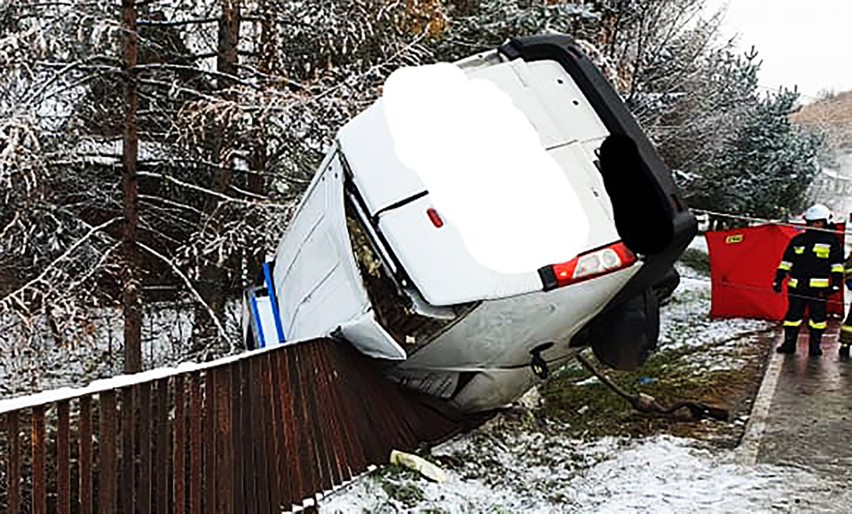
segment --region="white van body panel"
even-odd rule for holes
[[[574,80],[558,63],[549,60],[530,62],[515,60],[496,65],[475,69],[468,72],[469,77],[489,80],[511,96],[513,103],[521,109],[538,132],[543,146],[547,149],[574,141],[585,142],[606,137],[610,134],[592,106],[582,93]]]
[[[448,331],[442,334],[400,364],[401,368],[417,368],[428,363],[429,367],[438,368],[481,369],[529,364],[531,349],[544,342],[556,342],[556,346],[542,353],[546,360],[568,353],[566,349],[560,350],[559,342],[567,343],[571,336],[599,312],[615,294],[642,266],[638,264],[624,270],[571,286],[498,300],[484,302]]]
[[[347,341],[351,341],[362,353],[377,358],[395,360],[403,360],[407,357],[405,352],[385,330],[375,318],[374,311],[370,311],[352,320],[342,323],[339,328],[341,334]]]
[[[425,187],[415,173],[400,162],[394,151],[394,141],[384,117],[383,103],[380,98],[375,104],[357,116],[341,130],[338,136],[340,148],[352,173],[353,181],[372,216],[379,213],[378,224],[391,250],[424,298],[432,305],[445,306],[479,300],[501,298],[541,290],[541,281],[535,268],[527,273],[506,274],[484,267],[469,254],[459,233],[453,226],[451,220],[445,220],[444,227],[436,228],[425,213],[432,205],[427,194],[400,207],[380,212],[395,203],[425,192]]]
[[[330,157],[314,178],[276,253],[273,275],[283,326],[289,341],[328,336],[344,326],[353,334],[369,334],[369,337],[354,337],[351,342],[368,356],[389,359],[405,359],[405,352],[375,321],[372,308],[360,277],[354,258],[345,219],[343,195],[343,172],[338,160]]]
[[[399,201],[410,197],[426,190],[425,186],[416,173],[407,167],[398,159],[394,150],[395,144],[386,121],[383,99],[380,99],[341,128],[337,137],[342,152],[352,172],[353,180],[366,204],[369,214],[373,215]]]
[[[435,228],[425,212],[432,206],[427,195],[410,203],[404,208],[391,210],[380,217],[379,226],[392,249],[403,264],[409,276],[426,301],[435,306],[443,306],[482,300],[498,299],[541,290],[542,286],[537,270],[532,270],[528,273],[509,274],[497,272],[481,265],[470,256],[458,231],[454,229],[451,220],[445,220],[442,228]]]
[[[593,280],[546,292],[540,292],[499,300],[484,302],[449,330],[440,335],[393,368],[391,374],[402,383],[439,395],[452,393],[448,377],[463,372],[500,372],[517,371],[531,380],[535,379],[529,367],[532,350],[545,343],[554,342],[553,346],[540,353],[546,361],[551,362],[568,358],[574,352],[568,346],[572,336],[599,312],[627,281],[640,270],[641,263],[631,267]],[[477,407],[457,396],[453,402],[466,411]],[[475,386],[472,382],[465,387],[466,392]]]

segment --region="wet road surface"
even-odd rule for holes
[[[775,379],[774,387],[756,455],[756,463],[782,465],[808,471],[821,478],[821,482],[812,498],[802,498],[799,507],[818,506],[834,511],[831,500],[836,499],[834,506],[837,512],[849,512],[852,508],[849,502],[852,483],[852,362],[840,358],[838,354],[837,334],[839,322],[833,322],[823,338],[823,356],[809,358],[807,330],[800,334],[796,355],[772,355],[765,381]]]

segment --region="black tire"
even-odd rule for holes
[[[668,301],[680,283],[680,275],[674,267],[670,267],[666,273],[652,288],[655,296],[659,304],[662,305]]]
[[[656,347],[659,334],[659,305],[653,290],[646,290],[644,294],[637,295],[596,317],[589,326],[589,339],[596,358],[611,368],[628,371],[637,369],[645,362]]]

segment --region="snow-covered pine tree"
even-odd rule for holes
[[[803,208],[808,188],[819,169],[817,159],[824,138],[815,133],[807,132],[791,123],[790,114],[795,110],[799,95],[796,91],[783,89],[762,96],[755,107],[748,115],[732,140],[727,151],[719,155],[713,164],[714,172],[707,175],[702,182],[706,192],[710,193],[704,201],[715,210],[722,210],[739,214],[769,218],[778,218]]]

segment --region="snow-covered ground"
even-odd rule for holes
[[[748,340],[743,340],[742,336],[771,328],[772,324],[765,321],[746,319],[711,319],[708,315],[710,308],[710,277],[681,263],[677,263],[676,267],[681,277],[681,282],[671,299],[661,310],[660,348],[677,349],[685,346],[698,347],[750,344]],[[696,352],[692,363],[696,373],[705,372],[715,369],[732,369],[738,364],[728,359],[720,359],[718,355],[732,355],[736,352],[716,352],[712,354]],[[706,254],[708,250],[705,236],[699,234],[690,245],[690,249],[697,250]]]
[[[458,513],[487,512],[531,512],[540,513],[591,512],[602,513],[641,512],[653,513],[774,511],[787,512],[801,507],[810,512],[836,512],[838,505],[827,493],[839,487],[800,469],[761,465],[750,467],[738,464],[735,451],[706,448],[690,439],[660,436],[636,440],[609,438],[591,442],[565,439],[558,435],[558,427],[551,427],[547,432],[503,430],[498,425],[434,449],[435,460],[456,462],[443,484],[416,477],[412,472],[395,470],[375,473],[332,495],[320,504],[320,512],[435,512]]]
[[[744,466],[737,463],[737,452],[701,441],[664,435],[642,438],[611,438],[579,440],[564,436],[566,426],[533,415],[535,400],[506,415],[500,416],[480,429],[432,449],[428,458],[445,467],[449,480],[436,484],[406,469],[384,468],[356,481],[319,502],[321,512],[513,512],[700,512],[787,511],[805,508],[809,511],[837,511],[837,497],[825,494],[840,487],[801,469],[767,466]],[[710,278],[680,264],[683,281],[662,311],[660,348],[673,349],[680,345],[707,346],[750,344],[744,335],[772,328],[771,323],[749,320],[709,320]],[[737,355],[733,352],[706,352],[706,359],[693,362],[696,374],[717,367],[736,370],[741,363],[713,357],[720,354]],[[707,250],[702,236],[691,247]]]

